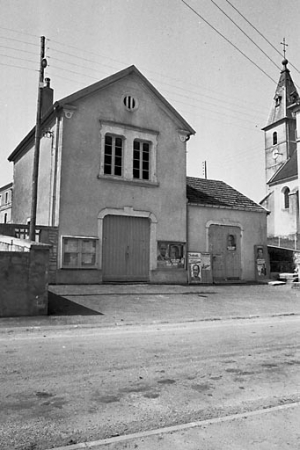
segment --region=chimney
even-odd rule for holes
[[[42,99],[41,112],[42,118],[48,110],[52,107],[53,103],[53,90],[50,86],[50,78],[45,78],[45,85],[42,90]]]

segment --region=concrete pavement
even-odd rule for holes
[[[91,442],[76,444],[57,448],[51,450],[80,450],[84,449],[97,450],[131,450],[135,449],[146,450],[167,450],[172,449],[177,450],[198,450],[202,449],[209,450],[264,450],[275,449],[286,450],[300,448],[300,429],[299,425],[300,403],[296,403],[286,404],[266,409],[211,419],[139,433]]]
[[[292,288],[291,284],[276,286],[258,284],[254,285],[209,285],[187,286],[149,285],[137,284],[135,285],[65,285],[49,287],[49,316],[10,318],[0,318],[0,332],[8,328],[21,327],[78,326],[99,327],[122,326],[138,324],[169,323],[242,318],[269,317],[277,315],[300,315],[300,290]]]
[[[230,319],[249,319],[259,317],[268,317],[284,315],[300,315],[300,290],[292,289],[291,285],[274,286],[266,285],[186,286],[137,285],[99,285],[95,286],[50,286],[51,307],[53,315],[44,317],[5,318],[0,320],[0,333],[15,332],[22,329],[30,330],[36,327],[120,327],[138,324],[175,323]],[[287,399],[285,404],[261,410],[224,417],[213,417],[208,420],[196,422],[125,436],[118,436],[100,441],[81,443],[58,448],[55,450],[119,450],[123,449],[162,450],[176,449],[193,450],[203,449],[208,450],[253,450],[300,448],[300,430],[299,423],[300,403],[290,403]]]

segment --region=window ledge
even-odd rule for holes
[[[136,185],[146,187],[158,187],[160,183],[156,182],[147,180],[133,179],[128,179],[123,177],[119,177],[107,175],[102,175],[98,174],[97,177],[98,179],[105,180],[111,182],[119,182],[117,183],[123,182],[127,184]]]

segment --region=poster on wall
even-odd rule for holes
[[[159,268],[176,269],[185,267],[185,244],[183,243],[164,241],[158,241],[157,252],[157,267]]]
[[[193,252],[188,252],[189,282],[193,284],[211,282],[211,257],[210,253]]]
[[[269,274],[268,260],[268,256],[267,247],[263,245],[257,245],[254,247],[255,257],[255,261],[256,279],[259,280],[264,280],[268,278]]]
[[[299,278],[300,270],[300,253],[298,252],[294,252],[293,256],[294,262],[294,270],[298,275]]]

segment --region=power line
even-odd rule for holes
[[[20,61],[31,62],[36,64],[36,61],[30,60],[23,58],[22,58],[15,56],[11,56],[3,54],[0,54],[0,56],[9,58],[14,59],[16,59]]]
[[[243,18],[259,35],[282,57],[282,55],[280,51],[262,34],[246,17],[228,0],[225,1]],[[290,66],[294,68],[299,74],[300,72],[295,66],[290,63]]]
[[[3,46],[5,45],[0,45],[0,49],[1,48],[12,50],[19,51],[24,53],[28,53],[36,55],[36,53],[31,51],[21,49],[13,47]]]
[[[39,36],[25,32],[23,32],[19,30],[15,30],[13,29],[0,26],[0,30],[1,29],[8,31],[11,31],[18,34],[23,34],[29,36],[36,37],[34,38],[39,38]]]
[[[233,102],[229,102],[228,100],[222,100],[219,98],[215,98],[211,96],[193,91],[177,86],[171,84],[161,80],[153,79],[160,84],[164,84],[172,88],[192,93],[194,95],[202,96],[208,98],[208,99],[217,101],[221,103],[231,104],[239,108],[244,109],[245,108]],[[88,62],[92,64],[96,64],[100,66],[107,66],[105,65],[96,61],[92,61],[86,58],[82,58],[79,56],[71,55],[67,52],[62,52],[58,50],[54,50],[61,53],[81,59]],[[48,56],[49,60],[59,61],[77,67],[82,68],[82,66],[73,62],[67,61],[56,57]],[[67,68],[57,67],[61,70],[69,71]],[[172,94],[183,96],[183,94],[175,93],[172,92]],[[92,69],[88,69],[98,73],[97,69]],[[84,76],[78,72],[71,71],[69,72],[76,73],[80,75]],[[256,112],[260,110],[258,109],[250,108]],[[249,106],[246,110],[249,111]],[[48,65],[52,67],[52,64]],[[113,68],[109,66],[108,67]]]
[[[36,69],[34,69],[26,67],[14,65],[4,63],[0,62],[0,66],[1,65],[9,67],[19,68],[22,69],[29,70],[37,72],[39,71]]]
[[[36,44],[24,41],[19,39],[11,38],[10,38],[6,36],[5,37],[1,36],[0,35],[0,39],[3,39],[12,41],[19,42],[23,44],[30,45],[37,47],[39,45],[37,44]]]
[[[229,19],[245,36],[262,52],[276,68],[280,70],[280,68],[269,56],[265,51],[261,49],[261,48],[237,23],[223,10],[220,6],[216,4],[214,0],[211,0],[212,3]]]
[[[81,73],[65,68],[50,64],[47,66],[55,69],[60,70],[78,75],[82,77],[86,77],[91,78],[95,80],[98,80],[98,78],[94,76],[91,76]],[[198,106],[197,105],[182,101],[173,98],[171,103],[175,102],[183,104],[189,106],[193,108],[198,108]],[[250,123],[254,123],[248,119],[240,118],[242,117],[237,117],[233,114],[229,115],[227,112],[227,116],[234,118],[234,119]],[[251,117],[251,114],[247,114],[246,112],[243,112],[235,110],[228,108],[224,107],[233,113],[236,112],[237,116],[238,115],[242,114]],[[180,96],[185,98],[189,98],[189,97],[183,94],[168,91],[164,90],[164,93],[168,93],[172,95],[175,95]],[[203,103],[210,104],[208,105],[215,106],[213,103],[208,102],[201,100],[202,104]],[[210,110],[206,108],[206,111],[209,111],[215,113],[215,111]],[[197,100],[199,104],[200,100]]]
[[[106,58],[114,61],[120,64],[127,65],[128,63],[123,61],[114,59],[104,55],[91,52],[87,50],[81,49],[77,47],[64,44],[57,42],[59,41],[54,41],[50,40],[50,42],[55,42],[62,46],[71,48],[82,51],[86,53],[94,55],[102,58]],[[53,50],[53,51],[77,58],[78,59],[82,59],[91,63],[100,65],[104,65],[115,70],[119,70],[115,68],[115,67],[101,63],[84,58],[83,57],[59,50],[54,47],[47,47],[47,49]],[[238,101],[240,101],[238,97],[226,96],[222,91],[221,93],[217,91],[210,89],[210,92],[214,92],[216,95],[231,99],[234,98]],[[160,73],[146,68],[145,67],[145,71],[151,73],[161,76],[165,76]],[[168,79],[173,80],[177,82],[182,83],[183,81],[171,76],[168,73]],[[189,82],[188,80],[184,80],[184,84],[199,88],[199,86]],[[160,80],[156,80],[157,82],[167,84],[170,86],[173,86],[179,89],[183,89],[181,87],[175,86]],[[73,64],[72,62],[68,64]],[[240,102],[243,103],[245,102]],[[252,102],[247,102],[250,103]]]
[[[225,36],[212,25],[202,16],[184,0],[181,0],[184,4],[211,28],[219,35],[225,40],[241,54],[250,62],[256,67],[274,83],[277,84],[277,82],[260,67],[252,60],[241,50]]]

